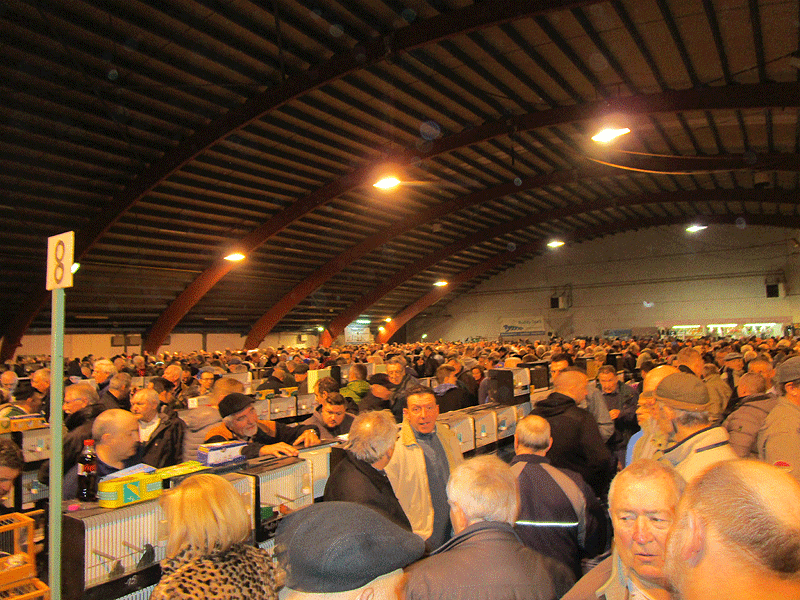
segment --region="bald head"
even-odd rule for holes
[[[676,366],[684,365],[690,369],[699,377],[701,377],[704,362],[699,352],[691,347],[686,347],[679,351],[674,362]]]
[[[586,374],[581,370],[575,367],[569,367],[556,374],[554,381],[554,391],[570,397],[577,403],[582,402],[586,395],[586,388],[588,381]]]
[[[766,392],[767,388],[767,382],[760,374],[753,372],[748,372],[741,376],[737,388],[737,393],[740,398],[743,398],[755,394],[762,394]]]
[[[668,375],[680,372],[678,368],[668,365],[664,365],[652,369],[647,375],[643,381],[642,394],[653,393],[661,381]]]
[[[783,470],[758,461],[741,460],[718,463],[691,483],[679,505],[677,522],[668,544],[668,574],[686,600],[709,596],[705,588],[718,590],[722,595],[713,597],[744,598],[742,590],[756,590],[756,597],[765,599],[799,597],[800,589],[800,484]],[[723,588],[730,583],[731,573],[737,587],[728,592]]]

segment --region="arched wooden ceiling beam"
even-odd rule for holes
[[[112,197],[88,227],[76,232],[75,260],[79,262],[100,239],[138,200],[187,163],[216,143],[292,100],[364,68],[454,36],[508,23],[522,18],[539,16],[598,3],[606,0],[496,0],[492,2],[479,3],[423,20],[335,55],[320,65],[313,65],[303,72],[294,75],[284,83],[254,96],[192,135],[152,164],[131,183]],[[28,290],[29,301],[25,310],[17,313],[7,328],[0,351],[0,361],[11,358],[32,321],[49,299],[43,276],[41,282]],[[206,292],[197,293],[205,285],[213,286],[231,267],[218,261],[199,277],[200,284],[188,295],[195,299],[190,308]],[[207,271],[213,271],[217,276],[215,280]]]
[[[379,334],[377,339],[379,343],[388,343],[397,331],[413,318],[448,294],[453,288],[509,261],[514,260],[541,250],[541,241],[525,244],[512,251],[500,253],[486,261],[449,278],[449,285],[445,288],[436,288],[407,307],[385,325],[385,330]],[[578,243],[606,235],[661,226],[685,223],[687,216],[669,216],[656,219],[619,221],[599,228],[581,228],[570,231],[570,243]],[[787,218],[781,215],[748,215],[749,225],[761,225],[779,227],[787,227]],[[734,224],[740,215],[703,215],[704,222],[718,224]]]
[[[332,182],[298,201],[254,230],[236,245],[246,252],[251,252],[294,221],[336,197],[368,182],[377,167],[387,162],[406,164],[514,132],[593,119],[607,113],[644,114],[675,111],[785,107],[800,107],[800,83],[769,83],[671,91],[652,95],[621,98],[536,112],[491,122],[436,140],[424,152],[414,149],[371,163]],[[163,340],[204,295],[235,266],[220,257],[193,281],[165,310],[150,330],[145,345],[147,351],[156,352]],[[80,260],[110,226],[125,210],[154,186],[178,168],[177,159],[169,154],[162,159],[171,166],[168,173],[157,163],[130,186],[118,194],[90,229],[76,232],[76,260]],[[22,335],[50,297],[42,285],[29,290],[27,310],[18,312],[7,328],[0,351],[0,360],[11,358],[19,345]],[[161,179],[155,180],[156,170],[163,175]],[[126,208],[120,208],[124,200]]]
[[[360,298],[332,320],[321,338],[327,347],[351,323],[370,307],[390,292],[418,274],[468,248],[507,234],[552,221],[562,220],[569,217],[601,210],[639,205],[667,203],[718,202],[756,202],[760,204],[799,204],[800,199],[796,190],[762,189],[736,189],[732,190],[699,190],[661,193],[615,198],[604,202],[578,205],[532,214],[525,218],[511,220],[477,232],[436,250],[401,269],[390,278]],[[699,219],[706,218],[700,214]]]
[[[246,349],[256,348],[285,315],[322,285],[350,264],[394,238],[417,227],[441,218],[456,211],[522,191],[592,178],[615,175],[621,172],[616,168],[600,164],[598,168],[590,168],[585,171],[561,171],[522,180],[519,185],[510,182],[447,201],[392,224],[384,230],[369,237],[348,249],[318,269],[286,294],[263,314],[249,331],[244,345]],[[672,157],[615,152],[607,155],[608,159],[633,171],[660,172],[727,171],[746,168],[755,170],[774,169],[789,171],[800,171],[800,156],[792,154],[766,155],[742,155],[691,157]]]

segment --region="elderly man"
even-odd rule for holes
[[[385,469],[397,496],[412,526],[413,531],[424,539],[429,548],[434,549],[442,545],[450,536],[450,513],[445,490],[451,471],[463,461],[460,445],[455,435],[447,427],[437,427],[436,420],[440,412],[432,389],[420,386],[409,389],[399,438],[396,443],[393,457]]]
[[[515,477],[507,465],[495,456],[481,456],[466,461],[454,470],[447,484],[447,496],[451,509],[454,537],[428,557],[408,568],[405,594],[406,600],[458,600],[464,598],[525,598],[531,600],[555,600],[568,590],[573,577],[567,567],[523,545],[512,528],[519,508]]]
[[[394,388],[391,395],[391,409],[398,423],[403,420],[406,401],[409,390],[419,385],[419,383],[416,379],[406,372],[406,361],[401,357],[394,357],[387,362],[386,373]]]
[[[667,575],[682,600],[705,600],[715,598],[730,600],[784,600],[800,598],[800,486],[786,471],[755,461],[748,460],[721,463],[711,468],[689,485],[679,505],[675,522],[668,543]]]
[[[800,357],[793,357],[783,362],[778,369],[777,379],[783,393],[775,407],[767,416],[758,434],[757,443],[759,457],[766,462],[785,469],[800,482]]]
[[[152,389],[145,389],[136,393],[131,401],[131,412],[137,417],[139,426],[142,462],[157,468],[175,465],[182,461],[185,426],[184,422],[173,411],[170,416],[159,414],[160,399],[158,393]]]
[[[65,387],[63,408],[65,415],[64,425],[68,431],[64,436],[63,463],[65,473],[76,464],[82,450],[84,440],[92,438],[92,428],[95,418],[107,409],[99,401],[99,395],[93,386],[89,383],[79,383]]]
[[[100,396],[100,401],[107,409],[114,408],[121,408],[128,411],[130,407],[131,376],[126,373],[117,373],[111,377],[105,390]]]
[[[359,412],[365,412],[373,410],[382,410],[391,408],[391,393],[394,387],[389,378],[385,373],[376,373],[368,379],[370,390],[364,397],[359,404]]]
[[[655,417],[660,432],[666,439],[667,446],[659,460],[672,466],[689,482],[708,466],[724,460],[732,460],[738,458],[729,443],[728,433],[724,428],[714,425],[710,414],[711,404],[705,384],[695,376],[679,372],[665,377],[658,385],[655,391],[656,408]]]
[[[636,417],[636,411],[638,403],[638,393],[629,386],[619,380],[615,367],[611,365],[603,365],[598,369],[596,385],[590,385],[586,404],[603,402],[614,424],[614,434],[605,441],[611,452],[615,454],[619,466],[625,466],[625,452],[630,439],[639,429]]]
[[[51,372],[49,368],[42,368],[35,371],[31,376],[31,385],[34,389],[40,403],[40,411],[45,413],[45,414],[49,419],[50,395],[50,386]]]
[[[577,405],[586,398],[588,379],[583,371],[575,367],[567,367],[555,377],[554,390],[549,396],[536,404],[533,413],[546,419],[550,424],[553,440],[553,444],[547,454],[553,466],[578,472],[600,498],[605,497],[612,474],[612,456],[603,442],[595,418],[587,411]]]
[[[411,525],[400,503],[384,470],[393,455],[397,436],[397,428],[395,420],[389,411],[370,411],[356,417],[350,429],[345,455],[332,472],[325,486],[324,501],[339,501],[356,502],[377,510],[402,527],[411,531]]]
[[[0,438],[0,498],[6,497],[12,492],[15,481],[22,471],[25,463],[23,454],[19,447],[12,441],[6,438]],[[0,501],[0,515],[8,514],[17,510],[14,507],[8,508]]]
[[[108,409],[96,418],[92,428],[92,438],[94,439],[97,457],[96,473],[98,482],[105,476],[134,465],[140,462],[138,455],[139,441],[139,426],[136,416],[129,412],[119,409]],[[76,498],[78,491],[78,466],[76,463],[64,477],[63,494],[64,499]]]
[[[309,418],[301,422],[305,426],[314,426],[319,432],[321,441],[335,440],[349,432],[354,419],[353,415],[346,412],[349,400],[337,392],[326,394],[324,399],[317,407]]]
[[[102,396],[110,382],[110,378],[117,373],[117,370],[112,362],[106,359],[99,359],[93,364],[92,378],[97,385],[98,394]]]
[[[0,374],[0,387],[7,399],[11,398],[18,384],[18,375],[11,369],[10,369]]]
[[[576,472],[552,467],[545,455],[553,443],[549,423],[541,416],[529,415],[517,424],[514,439],[515,456],[510,467],[518,480],[520,495],[520,507],[519,518],[515,528],[522,541],[531,548],[564,564],[572,570],[576,581],[581,575],[581,557],[595,557],[603,551],[606,543],[604,511],[593,491]]]
[[[671,374],[679,372],[677,368],[667,365],[663,365],[649,370],[642,383],[642,391],[639,396],[636,414],[640,429],[629,441],[626,459],[626,465],[641,458],[659,458],[663,452],[664,440],[659,431],[655,417],[656,402],[654,397],[656,388],[663,378]]]
[[[319,443],[318,433],[315,429],[304,426],[292,427],[279,422],[258,419],[253,403],[254,399],[241,393],[231,393],[220,401],[218,409],[223,421],[210,429],[206,436],[206,443],[240,440],[248,442],[241,452],[248,459],[260,456],[298,456],[298,451],[294,446],[304,445],[306,447]]]
[[[650,459],[642,459],[633,462],[615,477],[609,492],[609,508],[614,531],[613,554],[588,572],[561,600],[669,600],[671,596],[664,572],[667,539],[685,483],[683,479],[672,467]]]

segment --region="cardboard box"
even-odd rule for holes
[[[162,494],[162,478],[154,474],[140,474],[127,477],[112,479],[105,479],[98,483],[98,501],[100,506],[104,508],[117,508],[155,498]]]
[[[240,441],[228,441],[201,445],[198,450],[198,461],[205,466],[217,466],[242,462],[247,460],[241,453],[247,443]]]

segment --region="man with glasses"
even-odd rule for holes
[[[395,418],[398,423],[403,420],[407,397],[410,389],[419,385],[418,381],[406,372],[406,361],[400,357],[394,357],[387,362],[386,373],[394,387],[391,398],[391,410]]]
[[[433,389],[417,386],[409,390],[403,412],[404,418],[392,458],[385,470],[400,503],[409,519],[413,531],[425,540],[429,549],[436,549],[449,539],[451,534],[450,509],[447,498],[446,487],[450,472],[463,461],[460,445],[454,434],[447,427],[437,427],[436,421],[439,411]]]

